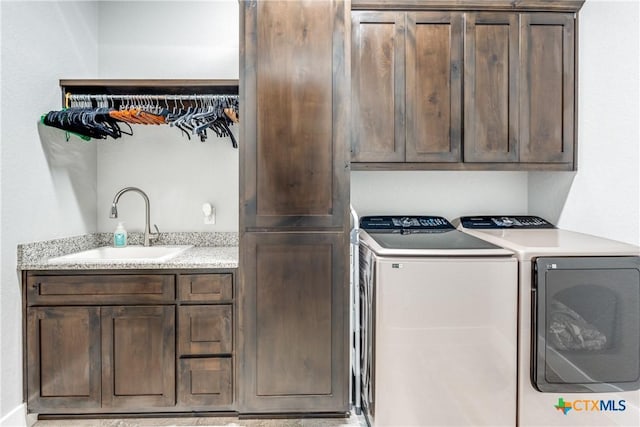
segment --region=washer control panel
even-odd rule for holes
[[[463,227],[469,229],[505,229],[509,228],[516,229],[545,229],[554,228],[556,227],[544,219],[536,216],[468,216],[466,217],[461,217],[460,221]]]
[[[391,232],[401,232],[404,230],[410,230],[414,232],[425,232],[441,230],[450,230],[454,228],[449,221],[442,217],[432,216],[366,216],[361,218],[360,223],[360,228],[371,231],[376,230]]]

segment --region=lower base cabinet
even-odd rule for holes
[[[245,262],[241,273],[244,277],[242,286],[243,362],[241,400],[241,410],[247,413],[319,413],[323,412],[344,413],[348,411],[348,291],[348,237],[342,232],[270,232],[266,233],[246,233],[243,241]]]
[[[126,306],[108,306],[104,307],[37,307],[28,309],[28,369],[29,409],[36,412],[67,411],[71,409],[129,408],[142,409],[175,406],[175,306],[130,307]]]
[[[181,359],[179,363],[178,374],[179,381],[178,385],[179,405],[189,407],[193,410],[200,410],[212,407],[229,406],[233,403],[232,359],[228,357],[217,357],[215,358],[197,358]]]
[[[24,276],[26,303],[24,307],[26,319],[25,380],[27,411],[43,414],[83,414],[210,411],[234,411],[233,284],[234,271],[229,270],[222,273],[208,273],[137,274],[121,272],[110,274],[96,274],[64,272],[27,272]]]
[[[102,357],[102,407],[118,409],[131,408],[145,410],[149,408],[168,407],[175,405],[175,306],[132,307],[128,306],[101,307]]]
[[[95,410],[101,408],[101,392],[100,309],[96,307],[38,307],[27,309],[27,356],[26,360],[27,396],[28,407],[31,412],[61,412],[71,408],[77,410]]]

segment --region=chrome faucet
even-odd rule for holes
[[[118,218],[117,204],[121,196],[128,191],[133,191],[139,193],[143,197],[145,204],[145,219],[144,242],[144,246],[149,246],[151,240],[156,240],[160,234],[158,227],[154,224],[156,231],[156,233],[151,232],[150,223],[150,206],[149,199],[145,192],[136,187],[125,187],[117,192],[114,197],[111,207],[110,218]]]

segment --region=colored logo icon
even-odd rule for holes
[[[558,401],[557,405],[554,405],[557,410],[562,411],[564,415],[568,415],[566,414],[572,409],[572,405],[571,402],[565,402],[563,398],[559,398]]]

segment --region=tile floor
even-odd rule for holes
[[[366,427],[366,422],[363,416],[352,415],[348,418],[328,418],[282,419],[245,419],[214,417],[160,418],[101,419],[52,420],[40,420],[35,423],[33,427]]]

